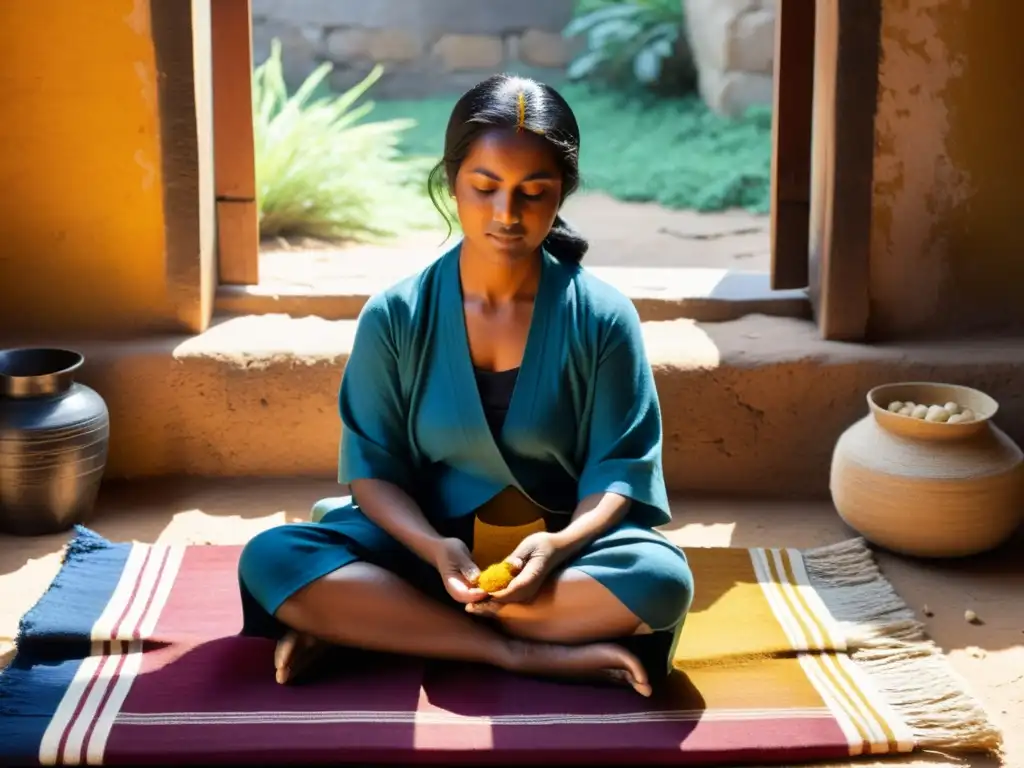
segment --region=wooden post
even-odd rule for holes
[[[771,229],[771,287],[776,290],[808,287],[808,273],[811,184],[811,148],[815,34],[815,0],[778,0],[775,25],[774,84],[774,102],[772,118]]]
[[[882,0],[817,0],[815,54],[810,257],[810,291],[815,317],[824,339],[862,342],[866,336],[870,306],[868,273],[872,214],[875,119],[877,108]]]
[[[218,236],[218,272],[220,284],[258,284],[259,245],[252,102],[252,41],[250,0],[211,0],[213,107],[215,172]]]

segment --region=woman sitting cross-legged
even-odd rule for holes
[[[646,696],[669,674],[676,639],[692,600],[693,580],[684,553],[653,528],[671,520],[662,470],[661,414],[636,310],[627,297],[579,267],[588,245],[557,214],[578,183],[579,127],[567,102],[550,86],[511,76],[494,76],[475,86],[456,103],[448,125],[443,159],[431,177],[431,193],[453,195],[464,237],[428,267],[370,299],[361,314],[339,395],[342,436],[339,477],[353,495],[317,503],[313,522],[279,526],[256,535],[245,547],[238,567],[247,634],[275,637],[277,681],[290,682],[324,646],[339,645],[422,657],[484,663],[519,674],[617,681]],[[504,559],[516,576],[508,586],[488,594],[477,582],[482,568]]]

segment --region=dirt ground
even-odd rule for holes
[[[622,202],[600,193],[571,197],[562,210],[567,221],[591,241],[585,264],[589,267],[611,267],[636,269],[695,268],[766,272],[770,269],[770,219],[738,210],[709,214],[665,209],[655,204]],[[358,245],[339,247],[309,241],[290,244],[279,242],[265,243],[260,256],[260,284],[290,288],[313,288],[328,292],[346,292],[372,274],[375,283],[398,279],[428,264],[445,245],[446,229],[411,235],[386,246]]]
[[[1024,612],[1024,530],[1016,540],[990,555],[955,563],[919,562],[879,552],[881,567],[901,596],[920,611],[931,635],[998,725],[1006,730],[1005,762],[980,757],[961,762],[942,755],[921,754],[895,764],[925,766],[1024,767]],[[90,528],[111,539],[187,543],[242,543],[261,529],[286,521],[304,519],[315,500],[338,493],[338,486],[330,480],[167,480],[106,486]],[[776,546],[809,547],[843,540],[854,535],[838,518],[829,504],[818,502],[774,502],[685,499],[674,499],[675,521],[665,528],[673,540],[684,546]],[[36,601],[58,570],[60,549],[67,535],[24,539],[0,537],[0,666],[10,658],[19,617]],[[977,614],[981,623],[968,623],[963,616],[968,608]],[[857,768],[894,764],[858,761]],[[924,617],[924,605],[935,615]]]

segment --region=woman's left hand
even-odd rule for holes
[[[492,599],[502,603],[526,603],[531,601],[543,585],[545,579],[558,564],[559,550],[554,537],[549,532],[539,532],[527,536],[505,560],[512,564],[516,574],[512,581],[506,588],[491,595]]]

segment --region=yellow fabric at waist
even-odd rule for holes
[[[477,565],[482,568],[501,561],[511,554],[525,537],[534,533],[548,530],[544,511],[516,489],[507,488],[475,511],[472,553]]]

